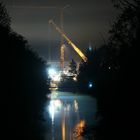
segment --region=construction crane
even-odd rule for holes
[[[61,36],[61,40],[60,45],[61,46],[60,51],[61,55],[60,53],[60,66],[63,72],[64,66],[64,58],[65,52],[64,54],[65,46],[63,36]],[[65,6],[61,8],[60,9],[60,26],[63,33],[64,30],[63,24],[64,14],[64,10],[70,6],[68,5]]]
[[[83,52],[72,42],[60,28],[55,24],[53,20],[49,20],[49,23],[53,25],[57,31],[61,34],[62,38],[63,36],[64,38],[68,43],[68,44],[72,45],[71,46],[83,60],[85,62],[87,62],[87,57],[83,54],[85,53],[81,53]],[[61,51],[64,51],[64,47],[63,47]]]
[[[56,9],[60,10],[60,20],[61,30],[63,31],[64,30],[63,27],[64,10],[69,7],[70,7],[70,5],[66,5],[63,7],[49,6],[30,6],[18,5],[14,5],[14,3],[11,4],[13,5],[9,5],[6,7],[11,8],[26,9]],[[61,46],[60,51],[61,52],[60,59],[60,66],[63,71],[64,67],[64,50],[65,46],[64,41],[62,36],[61,35],[61,39],[60,46]],[[49,59],[50,60],[51,60],[50,56]],[[50,55],[50,50],[49,53]]]

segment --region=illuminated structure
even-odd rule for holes
[[[77,46],[72,42],[60,28],[52,21],[54,20],[50,20],[49,23],[53,25],[55,28],[61,35],[68,43],[69,45],[70,43],[70,45],[77,53],[83,60],[85,62],[87,62],[87,58]],[[64,52],[64,48],[63,47],[61,51]]]
[[[61,36],[61,40],[60,47],[61,45],[60,52],[60,65],[62,72],[64,68],[64,54],[65,56],[64,52],[65,46],[63,36]],[[61,30],[64,31],[63,22],[64,17],[63,16],[63,12],[65,8],[69,7],[69,5],[66,5],[66,6],[60,9],[60,21],[61,25],[59,26],[61,26]]]

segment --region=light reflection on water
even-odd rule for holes
[[[48,108],[49,114],[52,120],[52,123],[54,123],[54,118],[55,114],[59,112],[62,106],[62,102],[61,101],[57,99],[58,100],[50,100],[50,102]]]
[[[85,125],[85,120],[80,120],[75,126],[73,132],[74,132],[73,135],[73,139],[80,140],[83,138],[81,136],[84,131]]]
[[[50,140],[82,140],[84,139],[80,136],[83,131],[83,129],[85,126],[86,121],[85,118],[82,118],[80,113],[83,111],[83,106],[79,106],[80,103],[78,99],[74,98],[77,96],[70,95],[74,97],[70,99],[67,95],[67,99],[64,94],[64,97],[56,92],[55,92],[50,96],[49,97],[50,100],[47,106],[47,111],[51,120],[51,139],[49,138]],[[85,111],[85,106],[84,109]],[[48,138],[46,139],[47,140],[48,140]],[[57,96],[59,95],[59,97]],[[90,111],[89,113],[91,113]]]

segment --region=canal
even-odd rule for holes
[[[46,133],[44,130],[44,139],[47,140],[86,140],[86,138],[81,136],[80,134],[82,133],[85,126],[89,127],[94,126],[95,122],[96,115],[97,109],[97,103],[96,99],[85,94],[83,94],[68,92],[52,91],[51,94],[47,95],[47,100],[45,106],[44,104],[44,108],[43,117],[45,121],[42,122],[44,129],[46,126]]]

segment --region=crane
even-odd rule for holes
[[[61,40],[60,47],[61,45],[60,51],[61,55],[60,53],[60,65],[63,72],[64,66],[64,54],[65,56],[64,51],[65,46],[63,36],[61,36]],[[68,5],[65,6],[61,8],[60,9],[60,21],[61,25],[60,23],[61,27],[60,25],[62,31],[64,31],[63,23],[64,15],[64,10],[70,6]]]
[[[68,44],[72,45],[71,46],[83,60],[85,62],[87,62],[87,57],[83,54],[85,53],[81,53],[83,52],[73,43],[61,29],[55,24],[53,20],[49,20],[49,23],[53,25],[55,28],[61,35],[68,43]],[[61,51],[64,51],[64,47],[63,47]]]

